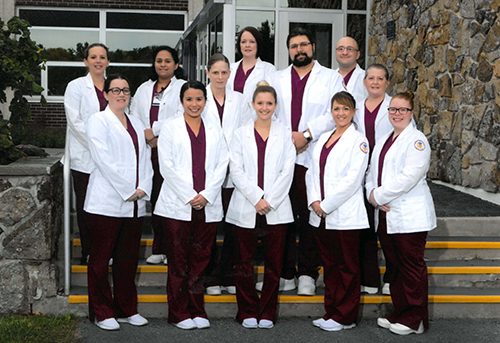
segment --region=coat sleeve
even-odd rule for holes
[[[307,195],[307,203],[309,208],[312,209],[311,204],[316,201],[321,201],[321,197],[320,190],[318,187],[319,183],[317,179],[318,178],[317,171],[318,165],[318,161],[314,159],[314,150],[313,153],[313,157],[311,161],[311,166],[307,170],[305,179],[306,183]],[[321,145],[317,144],[316,148]]]
[[[101,116],[94,115],[89,119],[88,124],[87,136],[89,144],[89,148],[93,160],[100,171],[109,184],[114,188],[125,202],[129,198],[136,192],[135,183],[125,179],[115,158],[112,149],[108,144],[108,138],[109,125],[106,124],[104,118]]]
[[[322,115],[311,121],[307,123],[307,127],[311,133],[313,142],[317,141],[322,134],[326,132],[332,131],[335,127],[335,123],[331,113],[331,109],[328,109],[328,111]]]
[[[215,156],[217,160],[215,166],[212,177],[206,180],[205,189],[199,193],[207,200],[209,204],[213,204],[218,194],[220,194],[222,187],[222,185],[226,177],[229,159],[227,145],[222,133],[222,130],[218,129],[217,132],[218,137],[217,142],[217,146],[214,150],[216,151]]]
[[[244,130],[238,130],[233,136],[230,147],[230,168],[232,180],[234,185],[253,206],[257,204],[264,194],[264,191],[254,182],[249,179],[245,170],[243,154],[243,149],[249,149],[242,144],[242,135],[244,135]]]
[[[142,148],[140,152],[139,167],[140,165],[140,173],[138,189],[140,189],[145,192],[146,196],[145,195],[144,200],[150,200],[152,189],[153,170],[152,166],[151,157],[151,148],[147,145],[145,143],[141,143]],[[137,131],[139,141],[145,142],[144,131],[144,127],[140,121],[137,121],[136,124]]]
[[[404,161],[404,165],[401,172],[393,178],[389,180],[384,180],[383,185],[375,189],[374,194],[375,201],[380,205],[387,204],[409,191],[421,180],[425,177],[430,164],[430,157],[431,151],[428,143],[425,137],[416,137],[407,142]],[[418,150],[415,146],[418,141],[421,141],[424,145],[424,149]]]
[[[342,205],[346,201],[361,187],[363,179],[364,178],[368,162],[368,157],[369,155],[368,148],[363,152],[360,147],[362,143],[369,147],[365,137],[354,140],[354,146],[351,151],[349,167],[347,173],[338,181],[337,186],[333,191],[326,195],[325,198],[320,205],[324,212],[328,214],[332,212]],[[325,174],[329,171],[325,170]]]
[[[160,134],[164,123],[168,118],[163,120],[159,120],[153,123],[152,130],[153,130],[153,134],[158,137]],[[177,113],[182,112],[183,112],[183,107],[181,103],[179,103],[177,107],[169,116],[169,118],[175,117]]]
[[[275,210],[280,206],[283,200],[287,198],[293,179],[296,155],[296,151],[292,141],[291,134],[288,130],[283,130],[285,137],[281,137],[283,140],[283,148],[282,153],[284,156],[284,162],[283,167],[279,172],[274,182],[269,191],[265,191],[264,198],[270,205],[271,208]]]
[[[135,116],[139,118],[141,121],[144,127],[149,127],[149,113],[144,113],[143,108],[143,103],[144,99],[146,96],[145,88],[146,88],[144,84],[137,89],[137,90],[131,102],[130,110],[130,114]]]
[[[66,117],[68,126],[71,131],[76,138],[82,145],[88,149],[88,145],[86,131],[86,125],[81,117],[80,112],[81,103],[83,96],[83,91],[81,86],[79,86],[77,82],[74,81],[69,83],[66,89],[64,96],[64,104]]]
[[[167,185],[177,196],[184,204],[188,204],[197,194],[192,185],[185,181],[179,174],[180,173],[175,167],[175,162],[173,157],[174,149],[179,149],[179,147],[174,146],[175,135],[171,126],[169,127],[169,123],[167,122],[165,130],[160,135],[158,139],[158,154],[159,158],[160,172],[163,177]]]

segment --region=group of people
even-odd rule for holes
[[[425,180],[430,161],[430,147],[424,135],[414,127],[414,95],[407,91],[388,97],[389,73],[385,65],[373,64],[364,71],[358,66],[359,48],[354,38],[342,37],[336,47],[337,71],[322,66],[314,59],[315,47],[314,36],[302,27],[291,30],[286,43],[292,64],[280,72],[259,57],[263,47],[260,32],[251,26],[241,30],[236,46],[243,59],[233,64],[222,54],[211,55],[206,70],[210,84],[183,80],[177,52],[168,46],[159,46],[154,53],[150,79],[140,86],[131,100],[130,82],[122,75],[104,75],[109,62],[107,47],[94,43],[87,48],[84,59],[88,74],[69,83],[65,95],[72,176],[77,202],[77,214],[82,246],[82,262],[88,265],[89,318],[104,330],[117,330],[120,322],[140,326],[149,322],[137,312],[136,270],[146,201],[152,202],[153,253],[146,262],[168,264],[168,321],[181,329],[210,328],[204,305],[204,294],[217,295],[225,291],[236,295],[238,306],[237,320],[246,328],[272,328],[276,322],[279,291],[296,289],[299,295],[315,295],[320,266],[324,267],[325,315],[312,323],[326,332],[354,328],[362,292],[378,293],[381,280],[377,257],[377,238],[381,244],[386,259],[383,293],[390,293],[395,309],[387,318],[378,318],[378,325],[397,334],[423,333],[428,326],[427,303],[428,291],[427,268],[423,258],[427,233],[437,225],[431,194]],[[254,256],[259,238],[263,245],[265,270],[263,282],[254,283]],[[219,257],[215,239],[218,224],[225,236]],[[113,295],[108,280],[108,265],[113,261]]]

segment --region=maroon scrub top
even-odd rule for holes
[[[310,72],[301,79],[297,72],[296,72],[294,68],[291,68],[292,91],[291,110],[291,127],[294,132],[298,131],[299,123],[301,118],[302,112],[303,97],[305,89],[308,79],[310,75]]]
[[[324,191],[324,178],[326,162],[329,154],[333,148],[337,143],[339,141],[340,137],[332,143],[328,148],[326,146],[328,142],[329,138],[325,143],[322,149],[320,156],[319,167],[320,165],[320,172],[319,174],[320,180],[321,200],[324,200],[325,196]]]
[[[103,91],[100,90],[95,86],[94,85],[95,89],[99,103],[99,105],[100,111],[104,111],[107,105],[107,102],[104,96]]]
[[[355,69],[356,68],[352,69],[349,73],[347,73],[343,79],[344,84],[345,88],[348,84],[348,82],[349,82],[352,75]]]
[[[377,183],[378,181],[378,187],[380,187],[382,183],[382,174],[385,157],[388,151],[391,147],[397,138],[399,136],[396,136],[393,140],[393,135],[391,134],[385,142],[379,157],[378,174],[378,178]],[[380,211],[380,218],[386,218],[386,212],[382,211]]]
[[[191,143],[192,163],[193,185],[194,190],[198,193],[205,189],[205,169],[206,147],[206,141],[205,130],[204,125],[202,120],[200,127],[199,132],[197,137],[187,123],[186,124],[187,129],[190,139]]]
[[[245,73],[243,70],[243,63],[241,62],[238,67],[236,73],[234,81],[234,90],[238,92],[243,94],[243,92],[246,81],[253,70],[254,70],[255,66],[251,68]]]
[[[221,124],[222,126],[223,116],[224,108],[225,104],[225,100],[224,98],[224,102],[221,106],[219,103],[215,97],[216,96],[213,96],[218,112]]]
[[[370,112],[365,105],[365,134],[367,139],[369,143],[370,153],[372,152],[376,142],[375,139],[375,122],[382,103],[383,101],[372,111],[374,112]]]
[[[257,146],[258,156],[258,185],[263,191],[264,189],[264,171],[265,153],[268,139],[265,140],[265,142],[255,128],[254,133]]]

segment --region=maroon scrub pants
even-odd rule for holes
[[[209,262],[218,223],[205,223],[205,210],[192,210],[191,222],[162,217],[162,222],[167,240],[168,277],[167,282],[168,310],[168,323],[178,323],[186,319],[198,317],[207,318],[204,306],[204,273]]]
[[[135,283],[142,229],[143,218],[119,218],[87,213],[93,238],[88,266],[89,319],[100,321],[110,318],[125,318],[137,314],[137,292]],[[111,257],[113,258],[112,272],[113,270],[114,298],[112,294],[108,279],[108,264]]]
[[[280,274],[282,269],[283,259],[283,253],[287,228],[288,224],[272,225],[268,225],[265,216],[257,215],[256,229],[248,229],[234,226],[236,234],[236,246],[235,250],[236,259],[235,274],[238,308],[237,319],[240,323],[247,318],[265,319],[275,322],[277,310]],[[258,239],[260,233],[264,251],[265,270],[263,286],[260,300],[254,285],[254,257]]]
[[[416,331],[423,320],[424,329],[428,329],[428,278],[427,267],[424,259],[424,255],[427,232],[421,232],[397,234],[387,234],[387,223],[385,219],[381,218],[378,226],[378,233],[383,251],[385,256],[392,264],[392,269],[389,282],[390,284],[391,298],[394,306],[394,312],[387,316],[388,322],[402,324]]]
[[[90,253],[92,236],[91,235],[87,213],[83,210],[86,196],[87,189],[89,181],[90,174],[85,173],[74,170],[71,170],[76,201],[76,208],[77,220],[79,231],[80,236],[82,253],[81,257],[82,263],[86,262],[86,258]]]
[[[150,200],[152,205],[152,211],[151,224],[154,236],[153,238],[152,253],[155,254],[162,254],[166,255],[166,247],[165,236],[164,231],[162,227],[162,221],[160,216],[154,214],[154,211],[157,200],[164,180],[160,172],[158,159],[157,152],[157,148],[152,148],[152,164],[154,173],[153,178],[152,191]]]
[[[324,305],[326,313],[322,318],[326,320],[331,319],[343,325],[350,325],[356,321],[359,309],[360,293],[359,250],[359,242],[360,230],[325,230],[325,221],[323,218],[319,228],[314,228],[319,249],[323,261],[325,290]]]

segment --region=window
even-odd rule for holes
[[[130,79],[133,92],[146,79],[152,59],[151,52],[156,46],[163,45],[175,46],[181,38],[187,25],[187,13],[183,11],[150,11],[107,9],[68,9],[29,7],[18,7],[18,16],[31,22],[31,38],[43,47],[43,57],[47,60],[46,69],[41,72],[41,84],[45,89],[43,95],[47,97],[47,101],[62,102],[65,89],[68,82],[85,74],[85,68],[83,62],[83,52],[88,45],[98,42],[106,44],[110,51],[110,66],[107,71],[108,74],[116,72],[122,73]]]

